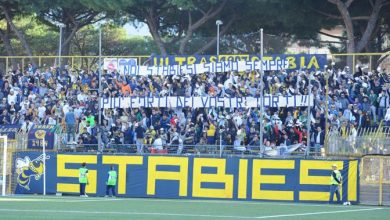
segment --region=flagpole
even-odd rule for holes
[[[265,149],[263,149],[263,131],[264,127],[263,120],[263,115],[264,110],[263,108],[264,96],[263,73],[263,30],[261,27],[260,32],[260,120],[259,118],[260,124],[259,136],[260,140],[260,153],[262,157]]]

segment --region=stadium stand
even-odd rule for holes
[[[341,69],[334,68],[316,72],[302,71],[267,71],[263,78],[265,94],[280,95],[293,95],[308,94],[308,84],[310,80],[314,102],[311,111],[311,115],[307,115],[306,107],[290,108],[266,108],[264,112],[264,146],[271,149],[277,146],[287,146],[306,143],[307,120],[310,120],[312,134],[310,139],[312,151],[320,152],[325,140],[326,119],[330,130],[338,132],[340,136],[353,140],[364,128],[376,128],[380,124],[390,126],[390,81],[387,70],[364,71],[359,67],[354,74],[347,68]],[[101,136],[104,148],[109,149],[115,146],[136,146],[134,151],[152,152],[163,152],[184,153],[188,151],[185,146],[197,146],[194,151],[210,151],[199,146],[230,145],[232,151],[243,152],[260,145],[259,134],[259,109],[255,108],[228,109],[216,108],[193,109],[189,108],[174,109],[166,108],[143,109],[105,109],[103,113]],[[98,112],[98,75],[96,71],[75,70],[68,68],[35,68],[31,64],[23,73],[18,69],[8,71],[0,78],[0,124],[22,124],[22,130],[26,132],[35,124],[61,125],[66,135],[62,141],[68,145],[86,146],[86,150],[97,150],[98,134],[97,118]],[[208,96],[231,97],[260,96],[259,77],[256,72],[223,73],[219,74],[211,73],[192,76],[144,76],[140,77],[122,76],[118,73],[105,71],[101,80],[104,97],[151,96]],[[326,103],[326,77],[328,77],[328,103]],[[172,151],[165,146],[177,146]],[[328,119],[325,110],[328,104]]]

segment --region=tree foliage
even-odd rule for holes
[[[283,53],[288,46],[294,43],[307,44],[314,46],[335,45],[330,42],[322,42],[319,38],[324,29],[330,30],[336,27],[344,27],[345,32],[343,36],[328,35],[338,41],[339,47],[330,49],[345,50],[349,52],[385,52],[390,50],[384,41],[390,32],[390,0],[265,0],[112,0],[0,0],[0,49],[9,56],[26,54],[30,56],[37,55],[57,54],[59,30],[59,25],[63,25],[63,40],[62,55],[76,54],[85,55],[97,55],[98,26],[103,24],[103,55],[157,54],[176,54],[215,53],[216,43],[216,20],[222,20],[224,25],[220,26],[221,44],[221,53],[255,53],[259,51],[258,32],[261,27],[265,30],[265,50],[269,53]],[[142,22],[149,28],[151,37],[128,38],[121,26],[130,21],[135,27]]]
[[[388,23],[390,15],[390,0],[331,0],[323,1],[307,0],[306,4],[321,18],[319,26],[323,26],[326,24],[330,24],[329,28],[337,26],[341,26],[344,27],[345,33],[345,37],[334,37],[342,40],[346,45],[346,50],[348,53],[363,52],[384,52],[390,49],[390,48],[383,48],[383,38],[390,33],[389,30]],[[352,58],[349,56],[348,64],[352,65]]]

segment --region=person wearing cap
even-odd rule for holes
[[[331,179],[330,194],[329,203],[332,204],[334,195],[336,193],[337,200],[337,204],[339,204],[341,202],[340,197],[340,186],[342,182],[342,177],[341,172],[337,169],[337,165],[333,163],[332,168]]]
[[[110,170],[108,173],[108,178],[106,184],[106,193],[105,197],[108,197],[111,190],[111,192],[113,197],[115,197],[116,196],[115,189],[117,182],[117,173],[114,169],[114,167],[115,166],[111,165]]]
[[[84,161],[81,165],[81,168],[79,168],[79,175],[80,193],[80,197],[88,197],[85,191],[86,185],[90,184],[89,183],[88,178],[88,169],[86,168],[86,164]]]

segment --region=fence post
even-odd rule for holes
[[[372,71],[372,55],[370,55],[369,58],[369,71]]]
[[[324,147],[325,155],[326,157],[329,153],[329,138],[330,132],[329,132],[328,115],[329,117],[328,108],[328,94],[329,90],[328,87],[329,77],[325,71],[325,77],[326,83],[325,88],[326,92],[325,93],[325,119],[325,134]]]
[[[5,72],[7,75],[8,70],[9,62],[8,58],[9,59],[7,55],[6,60]]]
[[[21,69],[22,75],[24,72],[24,56],[22,59],[22,64]]]
[[[383,159],[382,156],[379,160],[380,165],[379,170],[379,194],[378,203],[381,207],[383,200]]]
[[[352,55],[353,59],[353,65],[352,70],[353,70],[352,74],[354,74],[356,70],[355,68],[356,64],[355,58],[355,54]]]

